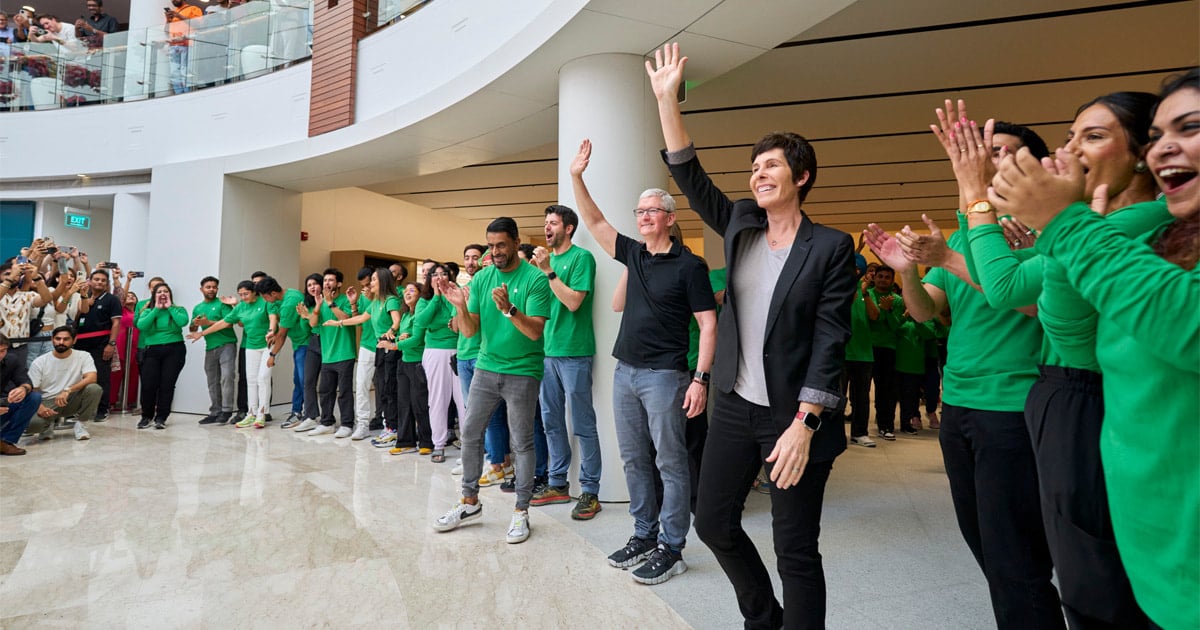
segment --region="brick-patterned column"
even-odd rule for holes
[[[314,13],[314,31],[312,51],[312,71],[310,95],[309,137],[352,125],[354,120],[357,52],[357,44],[368,32],[368,22],[369,0],[315,0]]]

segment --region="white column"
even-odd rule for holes
[[[654,187],[666,189],[668,174],[658,154],[662,141],[655,105],[646,78],[642,57],[628,54],[603,54],[576,59],[564,65],[559,75],[559,145],[558,198],[562,204],[577,208],[568,169],[583,138],[592,139],[593,151],[585,179],[592,195],[611,224],[623,233],[637,238],[636,222],[632,212],[642,191]],[[628,495],[615,433],[612,405],[612,381],[616,361],[611,355],[621,317],[611,309],[611,297],[625,267],[607,256],[581,224],[574,243],[593,251],[598,262],[593,310],[597,350],[593,373],[593,393],[603,460],[600,500],[605,501],[628,501]],[[571,478],[576,484],[579,458],[574,457]]]
[[[200,279],[212,274],[221,280],[221,295],[235,295],[236,284],[260,268],[280,280],[286,288],[299,266],[300,197],[298,193],[224,175],[221,159],[157,166],[152,175],[148,225],[145,240],[147,273],[161,276],[170,284],[179,304],[190,309],[202,299],[199,291]],[[204,342],[189,343],[187,360],[177,388],[173,412],[205,414],[209,406],[203,370]],[[271,402],[282,406],[290,401],[292,386],[292,366],[290,342],[278,358],[274,372]]]
[[[127,100],[143,99],[152,87],[151,82],[152,74],[147,72],[147,63],[155,63],[165,54],[153,47],[155,42],[163,41],[165,22],[163,9],[169,6],[169,0],[131,0],[129,10],[129,22],[127,51],[125,58],[125,78],[124,93]]]
[[[122,265],[124,271],[145,271],[147,260],[147,239],[150,204],[150,197],[148,193],[116,193],[113,202],[111,241],[110,247],[111,257]],[[142,287],[130,290],[140,291]]]

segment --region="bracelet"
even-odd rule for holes
[[[699,378],[694,378],[693,377],[692,382],[696,384],[699,384],[706,387],[708,386],[708,382],[705,381]]]

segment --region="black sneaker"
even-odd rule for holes
[[[268,414],[265,414],[264,421],[266,422],[270,422],[274,421],[270,413],[266,413]]]
[[[214,424],[220,422],[220,414],[211,414],[200,420],[198,424],[203,425]]]
[[[150,427],[152,422],[152,418],[141,418],[138,423],[137,426],[138,429],[145,429]]]
[[[918,430],[912,427],[901,427],[901,432],[908,435],[918,435]]]
[[[515,493],[515,478],[505,478],[498,487],[502,492],[509,493]]]
[[[231,412],[222,412],[215,423],[223,425],[231,422],[232,414]]]
[[[108,411],[99,412],[93,417],[93,422],[101,423],[105,421],[108,417]]]
[[[232,414],[227,421],[228,424],[235,424],[240,421],[246,416],[245,412],[237,411],[232,413]]]
[[[154,424],[154,428],[157,430],[162,430],[166,428],[165,424],[165,420],[156,420]]]
[[[646,562],[640,567],[633,571],[633,579],[639,583],[651,585],[663,583],[672,577],[681,574],[688,569],[682,558],[681,553],[672,551],[664,545],[660,543],[650,554]]]
[[[632,536],[624,547],[608,556],[608,562],[611,566],[619,568],[627,568],[640,562],[656,550],[656,543],[654,540],[637,538],[637,536]]]

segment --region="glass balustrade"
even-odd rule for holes
[[[203,17],[150,28],[107,34],[99,47],[81,40],[68,47],[53,43],[18,43],[8,46],[8,56],[0,56],[0,111],[49,109],[159,97],[210,87],[266,73],[311,56],[312,28],[311,3],[303,0],[253,0]]]

